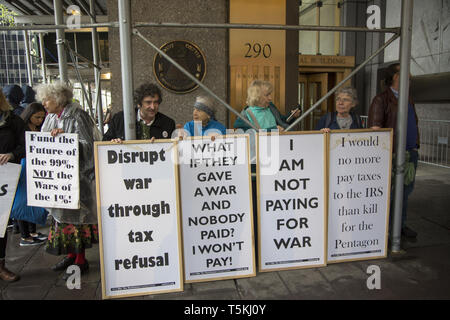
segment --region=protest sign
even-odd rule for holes
[[[65,133],[52,137],[49,132],[34,132],[26,131],[26,166],[28,205],[31,206],[51,208],[79,209],[80,205],[79,196],[80,192],[79,187],[79,156],[78,135]]]
[[[392,160],[392,129],[374,130],[331,131],[329,143],[329,198],[328,221],[328,263],[386,257],[389,214],[391,166]]]
[[[177,150],[176,143],[166,140],[157,140],[153,143],[142,141],[127,141],[120,144],[108,142],[95,142],[96,175],[101,267],[102,293],[103,298],[113,298],[179,291],[183,289],[181,237],[178,196],[178,171],[176,165]]]
[[[195,282],[255,276],[255,269],[251,183],[248,146],[248,135],[228,135],[224,137],[216,137],[213,142],[210,137],[194,138],[187,139],[179,143],[179,152],[184,250],[185,276],[186,282]]]
[[[0,166],[0,231],[0,237],[4,237],[13,203],[17,185],[18,183],[21,170],[21,166],[17,164],[9,163]]]
[[[324,266],[326,255],[326,185],[325,135],[319,133],[299,132],[295,133],[274,134],[260,133],[257,146],[258,162],[257,168],[258,212],[259,270],[263,272],[268,271]]]

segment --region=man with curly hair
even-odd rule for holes
[[[175,130],[175,121],[167,116],[159,112],[159,106],[162,101],[162,95],[160,89],[155,85],[151,83],[144,83],[135,90],[134,95],[134,102],[137,107],[136,114],[136,139],[141,140],[156,138],[154,139],[170,139],[173,131]],[[110,121],[108,131],[104,134],[103,139],[105,141],[110,141],[110,140],[118,142],[125,140],[124,119],[124,113],[121,111],[114,115]]]

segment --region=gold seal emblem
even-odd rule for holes
[[[206,62],[204,54],[196,44],[182,40],[176,40],[164,44],[160,49],[173,59],[191,74],[201,81],[204,79],[206,72]],[[160,84],[160,85],[169,90],[178,93],[186,93],[195,90],[198,86],[195,82],[190,79],[167,60],[159,54],[156,54],[154,60],[153,68],[156,78]]]

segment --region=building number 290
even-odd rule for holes
[[[262,45],[259,43],[254,43],[253,45],[250,43],[245,43],[245,45],[248,49],[245,55],[245,58],[256,58],[260,56],[262,54],[265,58],[269,58],[271,55],[271,48],[270,44],[266,44]]]

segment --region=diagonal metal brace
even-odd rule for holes
[[[401,36],[395,34],[390,38],[388,42],[387,42],[374,53],[354,70],[346,77],[333,88],[324,96],[321,98],[311,107],[297,119],[289,126],[284,130],[289,132],[292,128],[306,117],[324,101],[330,96],[346,82],[350,79],[361,69],[369,62],[380,53],[395,40]]]
[[[243,120],[247,124],[252,128],[258,131],[257,127],[250,122],[218,96],[208,88],[205,85],[192,75],[174,60],[164,52],[147,39],[135,28],[132,31],[133,34],[136,35],[142,39],[148,44],[152,47],[162,56],[170,62],[184,74],[198,85],[214,98],[227,108],[230,111]]]

